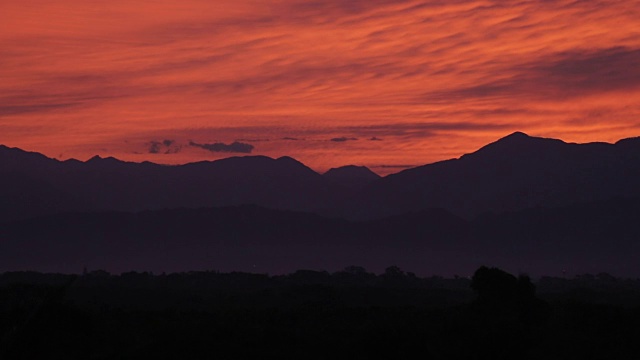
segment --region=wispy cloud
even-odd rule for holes
[[[379,159],[389,163],[421,163],[467,152],[510,131],[518,130],[575,141],[614,140],[640,132],[640,38],[636,30],[640,9],[635,2],[600,0],[585,1],[383,0],[284,0],[275,2],[247,0],[136,2],[116,0],[107,3],[76,0],[43,1],[3,3],[3,27],[0,42],[0,129],[13,129],[21,123],[20,131],[0,131],[0,142],[55,154],[63,153],[82,158],[105,146],[122,158],[133,152],[163,153],[177,145],[152,144],[148,139],[173,139],[185,145],[179,156],[164,157],[179,161],[255,151],[252,144],[260,141],[260,153],[302,156],[321,167],[330,158],[336,166]],[[209,152],[188,150],[188,139],[218,139],[238,139],[231,143],[197,143]],[[124,139],[134,139],[138,145],[121,145]],[[223,133],[224,138],[210,132],[210,128]],[[384,139],[383,147],[372,139]],[[374,141],[348,141],[352,138]]]
[[[337,137],[335,138],[331,138],[330,141],[335,142],[341,142],[354,141],[358,140],[358,138],[352,137]]]
[[[238,142],[237,141],[229,144],[220,143],[201,144],[190,141],[189,146],[201,148],[207,150],[211,152],[220,153],[251,153],[255,147],[250,144]]]
[[[177,154],[182,150],[182,146],[178,144],[175,140],[165,139],[166,140],[159,141],[153,140],[147,143],[147,149],[149,154]]]
[[[640,48],[636,49],[621,47],[574,51],[550,54],[545,59],[538,59],[534,62],[514,65],[510,72],[514,75],[507,79],[497,79],[484,83],[452,90],[425,93],[423,98],[427,101],[449,101],[453,99],[460,101],[482,98],[497,101],[504,99],[519,99],[528,101],[537,100],[554,101],[594,94],[604,95],[609,92],[626,91],[638,91],[640,87],[640,69],[636,64],[640,63]]]

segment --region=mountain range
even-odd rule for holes
[[[352,219],[372,219],[439,207],[462,217],[470,218],[489,212],[515,211],[538,206],[561,206],[581,202],[640,196],[640,138],[624,139],[614,144],[602,143],[574,144],[554,139],[539,138],[516,132],[463,157],[417,167],[381,178],[365,167],[349,166],[330,170],[322,176],[289,156],[276,159],[263,156],[238,157],[173,166],[145,163],[132,163],[97,156],[85,162],[74,160],[60,161],[14,148],[0,147],[0,222],[68,211],[141,211],[183,207],[188,208],[230,206],[250,204],[276,209],[309,212]]]
[[[358,218],[372,218],[419,210],[428,207],[443,208],[461,216],[472,218],[483,213],[513,211],[542,206],[562,206],[581,202],[603,200],[621,197],[638,197],[640,193],[640,138],[625,139],[613,144],[604,143],[570,144],[560,140],[531,137],[519,131],[459,158],[426,165],[391,175],[371,184],[343,206],[343,213]]]
[[[614,144],[602,143],[576,144],[515,133],[459,158],[430,164],[381,177],[364,167],[346,166],[320,174],[289,157],[274,159],[262,156],[239,157],[174,166],[125,162],[112,158],[95,157],[85,162],[74,160],[60,161],[19,149],[0,146],[0,271],[23,270],[78,272],[85,266],[113,271],[145,270],[180,271],[207,269],[283,273],[302,268],[338,270],[349,265],[362,265],[377,272],[392,264],[422,274],[467,274],[481,265],[500,266],[513,272],[525,271],[536,274],[610,272],[619,275],[640,276],[640,142],[640,138],[624,139]]]

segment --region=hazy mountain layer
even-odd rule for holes
[[[113,272],[150,270],[156,272],[201,270],[240,271],[277,274],[303,269],[336,271],[350,265],[359,265],[378,273],[392,264],[421,275],[469,275],[481,265],[498,266],[512,271],[561,276],[566,274],[607,272],[617,275],[640,275],[640,200],[611,200],[557,208],[542,208],[481,217],[472,221],[465,220],[442,210],[430,210],[372,221],[356,222],[304,213],[272,210],[251,206],[223,208],[166,210],[140,213],[71,213],[19,221],[0,226],[0,271],[15,270],[31,270],[79,273],[85,266],[91,269],[102,268]]]

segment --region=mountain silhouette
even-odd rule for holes
[[[638,275],[637,240],[640,235],[640,138],[623,139],[614,144],[602,143],[576,144],[515,133],[457,159],[438,162],[380,178],[365,168],[352,166],[330,170],[322,176],[291,157],[246,156],[174,166],[128,162],[95,156],[87,161],[50,159],[40,154],[0,145],[0,271],[25,270],[76,272],[84,266],[120,271],[137,270],[170,271],[209,269],[281,273],[306,268],[337,270],[356,263],[377,272],[392,264],[424,274],[466,274],[483,265],[498,266],[514,272],[553,274],[603,271],[623,275]]]
[[[552,275],[608,272],[615,275],[636,276],[640,273],[637,240],[640,236],[640,199],[614,199],[552,208],[538,208],[500,214],[488,214],[469,221],[441,209],[432,209],[368,221],[352,221],[306,213],[268,209],[254,206],[146,211],[137,213],[117,212],[65,213],[0,224],[0,271],[31,270],[47,272],[77,273],[84,267],[105,269],[112,272],[139,271],[169,272],[199,270],[242,271],[279,274],[305,269],[336,271],[355,264],[379,273],[391,264],[422,275],[469,275],[480,265],[496,266],[515,272]]]
[[[444,208],[456,214],[470,218],[486,212],[505,212],[540,206],[560,206],[574,203],[628,197],[638,197],[640,193],[640,141],[636,139],[624,139],[615,144],[601,143],[573,144],[554,139],[532,137],[520,132],[516,132],[476,151],[456,159],[443,161],[403,171],[383,178],[371,184],[344,206],[343,213],[358,218],[374,218],[432,207]]]
[[[339,168],[333,168],[324,173],[323,176],[332,183],[348,188],[349,190],[358,189],[372,182],[381,178],[380,176],[364,166],[347,165]]]
[[[215,161],[206,161],[176,166],[168,166],[149,163],[130,163],[111,158],[94,157],[85,162],[74,160],[60,161],[35,153],[26,152],[19,149],[2,147],[0,151],[0,197],[4,200],[0,204],[0,218],[4,221],[67,211],[102,211],[106,210],[129,211],[183,207],[201,207],[255,204],[271,208],[309,211],[325,207],[332,195],[330,187],[322,176],[290,157],[274,159],[263,156],[234,157]]]
[[[469,219],[485,213],[499,213],[538,207],[558,207],[583,202],[640,196],[640,138],[623,139],[614,144],[604,143],[573,144],[554,139],[538,138],[517,132],[459,158],[434,163],[407,170],[381,178],[365,167],[349,166],[333,169],[321,175],[289,156],[275,159],[264,156],[235,157],[214,161],[205,161],[176,166],[160,165],[148,162],[134,163],[96,156],[85,162],[76,160],[58,161],[36,153],[0,146],[0,222],[71,211],[134,211],[180,208],[219,207],[251,204],[276,209],[311,212],[352,219],[373,219],[436,208],[440,208]]]

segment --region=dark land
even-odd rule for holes
[[[357,359],[388,358],[453,359],[633,359],[640,352],[640,280],[615,278],[609,274],[582,275],[571,278],[543,277],[533,283],[525,276],[516,277],[497,269],[480,268],[472,278],[417,277],[392,265],[379,276],[353,266],[338,272],[298,271],[289,275],[269,276],[265,274],[202,272],[159,274],[129,272],[118,275],[96,270],[80,276],[29,272],[13,272],[0,275],[0,356],[4,359],[133,359],[146,358],[169,359],[240,359],[263,358]]]
[[[634,359],[640,354],[640,138],[625,139],[615,143],[572,144],[515,133],[460,158],[429,164],[381,178],[365,167],[347,166],[319,174],[292,158],[240,157],[175,166],[125,162],[112,158],[60,161],[19,149],[0,146],[0,359],[114,359],[143,358],[192,359],[298,358],[553,359]]]
[[[600,143],[578,144],[514,133],[461,158],[430,164],[381,178],[365,167],[347,166],[319,174],[289,156],[276,159],[260,156],[249,156],[175,166],[123,162],[113,158],[93,158],[84,163],[76,160],[60,161],[35,153],[0,146],[0,271],[29,270],[48,272],[79,273],[83,267],[105,269],[112,272],[137,271],[174,272],[197,270],[240,271],[281,274],[303,268],[336,271],[355,263],[380,273],[390,262],[419,275],[468,276],[481,265],[497,266],[514,273],[526,272],[535,276],[607,272],[619,276],[640,275],[640,138],[623,139],[615,144]]]
[[[469,221],[439,208],[368,221],[353,221],[314,214],[262,208],[250,205],[220,208],[158,210],[135,213],[117,212],[65,213],[0,224],[0,271],[31,270],[47,272],[80,273],[84,267],[105,269],[116,273],[130,271],[177,272],[197,270],[239,271],[282,274],[305,268],[317,270],[337,271],[353,263],[379,273],[390,263],[421,275],[469,276],[481,265],[498,266],[514,273],[526,272],[534,276],[609,272],[617,276],[637,276],[640,272],[640,201],[635,199],[613,199],[555,208],[538,208],[500,214],[487,214]]]

